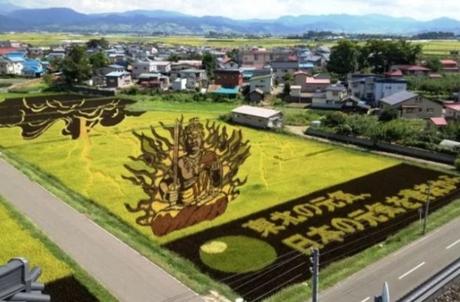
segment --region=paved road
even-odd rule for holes
[[[82,267],[121,301],[137,302],[150,301],[154,302],[167,301],[203,301],[199,296],[154,264],[134,250],[97,225],[89,219],[66,204],[29,179],[5,161],[0,158],[0,194],[4,197],[43,231],[53,241]]]
[[[391,299],[395,301],[460,257],[460,218],[456,219],[443,227],[428,234],[412,244],[390,255],[368,267],[323,293],[320,297],[320,302],[373,302],[373,297],[381,292],[385,281],[389,283]]]

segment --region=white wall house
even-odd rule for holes
[[[273,74],[269,74],[257,76],[252,77],[249,81],[250,83],[250,92],[254,91],[257,89],[259,89],[265,93],[263,94],[271,94],[273,89]]]
[[[381,78],[383,79],[376,79],[374,82],[374,99],[377,104],[381,99],[403,91],[407,91],[407,81],[403,79],[385,78]]]
[[[342,109],[344,102],[344,100],[347,96],[347,89],[342,85],[331,85],[322,92],[318,92],[314,93],[311,106],[312,108],[335,109]]]
[[[140,62],[136,62],[132,64],[132,77],[136,79],[142,74],[145,73],[156,73],[157,71],[157,66],[154,62],[150,61],[144,61]]]
[[[154,61],[154,63],[156,66],[157,73],[158,72],[164,74],[169,74],[171,71],[171,63],[168,61]]]
[[[283,115],[280,111],[258,107],[244,105],[237,108],[232,111],[232,121],[236,123],[249,126],[258,128],[273,129],[283,128]]]
[[[187,79],[183,78],[178,78],[172,82],[172,87],[173,91],[182,91],[187,89]]]
[[[0,75],[22,75],[23,66],[22,62],[17,62],[9,60],[8,58],[0,57]]]

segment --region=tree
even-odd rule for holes
[[[285,84],[286,83],[292,84],[294,79],[293,75],[289,72],[287,73],[285,73],[282,78]]]
[[[430,58],[426,63],[427,67],[431,69],[431,70],[435,72],[439,72],[441,70],[442,66],[441,61],[439,59],[435,58]]]
[[[62,70],[65,80],[67,84],[79,84],[91,77],[92,71],[88,56],[86,52],[86,48],[82,46],[73,46],[68,53],[65,58],[62,65]]]
[[[106,66],[110,64],[110,62],[108,58],[104,52],[97,52],[89,57],[89,61],[92,66],[93,70],[96,69],[98,69]]]
[[[287,81],[284,85],[283,92],[284,95],[289,96],[291,91],[291,84],[288,82]]]
[[[176,54],[171,54],[170,56],[169,54],[168,61],[173,62],[178,62],[181,58]]]
[[[398,118],[398,112],[396,109],[392,108],[387,108],[381,111],[379,118],[379,121],[384,122],[388,122],[394,120]]]
[[[330,59],[327,66],[329,72],[332,72],[344,77],[346,74],[354,72],[358,69],[358,60],[360,53],[360,47],[354,42],[347,40],[340,40],[337,45],[332,48]]]
[[[367,41],[365,45],[361,49],[360,59],[358,59],[361,69],[368,67],[370,67],[374,73],[383,73],[389,70],[392,65],[415,64],[422,53],[422,49],[421,45],[411,43],[404,40],[390,41],[372,39]]]
[[[109,42],[104,38],[100,38],[102,39],[90,39],[86,44],[87,48],[92,49],[108,49],[109,47]]]
[[[206,71],[207,71],[208,79],[213,79],[215,68],[216,70],[217,65],[217,61],[216,57],[208,52],[207,52],[203,55],[202,64],[203,66]]]
[[[233,49],[229,51],[226,54],[229,58],[237,62],[239,57],[239,50],[237,49]]]

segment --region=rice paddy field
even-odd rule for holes
[[[53,301],[98,301],[102,300],[115,301],[108,293],[97,285],[84,273],[73,264],[67,257],[28,222],[7,205],[5,201],[0,198],[0,229],[2,232],[0,254],[0,263],[5,263],[15,257],[22,257],[27,259],[31,268],[38,265],[42,270],[42,275],[38,281],[45,284],[45,293],[51,295]]]
[[[316,41],[297,39],[270,38],[252,39],[237,38],[231,39],[210,39],[198,36],[172,36],[162,37],[152,36],[119,34],[117,35],[105,35],[104,37],[112,42],[145,42],[152,43],[157,42],[172,45],[208,46],[212,47],[235,48],[246,46],[257,46],[270,48],[273,47],[303,45],[313,45],[320,44],[328,46],[332,46],[336,43],[333,41]],[[46,46],[57,45],[66,41],[71,41],[83,43],[90,39],[102,37],[97,35],[83,35],[64,33],[0,33],[0,40],[14,40],[41,46]],[[423,45],[423,51],[425,55],[447,56],[452,51],[456,51],[460,50],[460,40],[422,40],[413,42]]]
[[[168,111],[169,104],[158,102],[155,110],[149,111],[138,117],[128,117],[118,125],[111,127],[95,127],[89,135],[74,141],[60,135],[65,123],[59,120],[40,136],[33,140],[23,140],[20,127],[0,128],[0,146],[21,159],[56,177],[71,190],[78,192],[152,238],[156,242],[165,243],[189,234],[236,219],[296,197],[395,165],[398,161],[339,148],[294,137],[246,128],[242,128],[244,138],[250,141],[251,155],[239,172],[242,177],[248,176],[248,183],[242,188],[240,197],[231,204],[224,215],[213,221],[182,230],[160,238],[154,237],[148,228],[142,228],[137,225],[133,215],[126,210],[125,203],[133,204],[144,196],[142,190],[121,177],[128,174],[124,167],[129,161],[128,157],[140,155],[139,141],[133,136],[132,131],[144,132],[148,133],[150,126],[159,126],[159,121],[170,125],[183,114],[185,120],[198,116],[202,120],[216,120],[221,112],[202,111],[199,104],[194,106],[186,105],[184,110],[180,110],[181,103],[172,111]]]
[[[447,174],[405,164],[391,158],[317,142],[285,134],[265,131],[224,123],[218,118],[238,105],[233,103],[167,102],[154,98],[139,101],[98,99],[74,100],[79,96],[55,95],[4,100],[0,105],[0,150],[14,156],[15,161],[42,171],[104,212],[114,217],[125,227],[144,238],[148,244],[173,253],[173,259],[179,255],[200,272],[224,284],[249,301],[259,301],[285,288],[308,279],[305,269],[311,248],[315,247],[330,255],[325,258],[328,264],[357,253],[381,241],[418,219],[418,210],[426,200],[425,192],[428,184],[432,185],[433,202],[440,207],[449,204],[460,192],[460,178]],[[239,187],[239,193],[223,207],[218,203],[206,208],[184,207],[199,216],[206,212],[208,220],[191,216],[186,225],[162,234],[155,232],[154,224],[139,223],[139,214],[128,210],[137,206],[151,214],[155,200],[145,203],[146,195],[154,185],[140,186],[124,178],[130,175],[125,165],[136,159],[151,162],[164,151],[165,141],[159,140],[141,146],[139,137],[168,137],[176,122],[181,116],[186,122],[195,117],[204,123],[209,121],[227,129],[226,133],[239,132],[250,147],[250,155],[242,161],[236,176],[248,180]],[[157,149],[148,158],[146,150]],[[289,261],[288,269],[280,270],[285,262]],[[137,170],[145,176],[151,170]],[[180,222],[167,217],[172,224]],[[373,238],[364,244],[362,238]],[[213,130],[205,128],[205,134]]]

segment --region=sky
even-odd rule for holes
[[[128,0],[45,0],[15,0],[9,2],[29,8],[54,7],[69,7],[81,12],[90,13],[113,12],[140,9],[150,10],[155,9],[170,10],[198,16],[209,15],[216,15],[240,19],[257,18],[266,19],[275,18],[285,15],[296,15],[307,14],[311,15],[344,13],[356,15],[371,14],[381,14],[400,17],[410,17],[421,20],[429,20],[441,17],[449,17],[460,20],[460,0],[230,0]],[[1,3],[8,0],[0,0]]]

